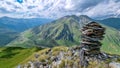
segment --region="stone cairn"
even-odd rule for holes
[[[81,62],[81,66],[87,66],[88,64],[88,60],[89,62],[88,58],[90,57],[94,57],[98,59],[103,59],[104,56],[103,55],[100,50],[101,45],[102,45],[100,41],[101,40],[105,37],[102,35],[106,34],[103,32],[105,32],[105,28],[103,27],[99,24],[95,22],[91,22],[89,23],[84,26],[83,27],[81,30],[82,33],[81,38],[82,39],[80,49],[81,47],[80,56],[81,54],[80,58]]]

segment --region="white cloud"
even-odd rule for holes
[[[108,16],[116,16],[116,14],[120,14],[118,10],[120,9],[120,5],[119,7],[120,3],[120,2],[117,2],[117,3],[112,0],[108,2],[99,3],[99,4],[84,12],[84,14],[89,15],[91,17],[101,17],[105,16],[103,17]],[[117,13],[117,11],[118,11],[118,12]]]
[[[23,3],[16,2],[18,1],[16,0],[1,0],[0,3],[1,7],[0,5],[0,14],[1,18],[3,16],[16,17],[14,18],[19,17],[17,18],[22,17],[26,18],[31,17],[37,17],[54,18],[58,18],[66,15],[70,15],[74,14],[79,15],[83,15],[81,14],[87,15],[94,18],[101,17],[118,16],[120,16],[120,1],[118,0],[91,0],[93,1],[89,0],[23,0]]]

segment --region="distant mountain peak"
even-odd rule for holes
[[[75,17],[80,17],[89,18],[91,18],[86,15],[68,15],[60,18],[64,18]]]

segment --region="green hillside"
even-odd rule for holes
[[[52,22],[48,24],[30,29],[22,33],[21,34],[20,36],[9,44],[6,46],[12,46],[29,47],[35,46],[46,47],[51,47],[60,45],[71,46],[76,45],[74,46],[79,45],[80,45],[80,36],[81,34],[80,29],[84,24],[89,22],[93,20],[88,17],[83,15],[81,16],[77,16],[73,15],[71,16],[66,16]],[[120,39],[119,35],[120,35],[118,30],[114,29],[114,28],[103,25],[106,29],[106,32],[105,37],[103,41],[103,47],[102,49],[107,51],[108,52],[110,51],[108,50],[113,50],[114,48],[114,53],[118,52],[120,47]]]
[[[105,37],[102,41],[103,44],[102,49],[103,51],[114,54],[120,54],[120,31],[117,30],[113,28],[105,26],[106,28],[106,32]],[[104,26],[104,25],[103,24],[103,26]]]
[[[36,47],[32,48],[26,49],[19,47],[3,47],[5,48],[0,48],[0,68],[13,68],[21,63],[31,55],[41,49],[42,48],[34,48]]]

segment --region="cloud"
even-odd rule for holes
[[[111,17],[109,16],[114,17],[115,17],[115,16],[120,14],[119,9],[120,11],[120,5],[119,7],[120,2],[118,2],[111,0],[111,1],[100,3],[93,7],[88,10],[84,11],[84,14],[86,14],[92,17],[106,17],[104,16],[108,17],[106,16]],[[117,11],[118,11],[118,12],[117,13]]]
[[[97,18],[114,17],[119,17],[120,15],[120,0],[91,0],[93,1],[89,0],[1,0],[0,3],[1,7],[0,5],[0,16],[3,17],[1,16],[6,16],[18,18],[22,17],[27,18],[36,17],[53,18],[57,18],[67,15],[74,15],[72,14],[79,15],[87,15],[93,18]],[[22,2],[19,2],[20,1]]]

